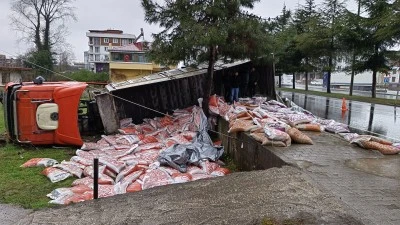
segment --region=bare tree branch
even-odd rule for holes
[[[75,9],[72,5],[75,0],[12,0],[11,5],[11,9],[14,13],[10,17],[11,24],[14,29],[22,34],[25,41],[33,43],[38,51],[44,50],[47,51],[51,51],[52,46],[59,45],[61,46],[65,41],[65,37],[68,32],[66,27],[65,22],[71,19],[76,21],[76,16],[74,12]]]

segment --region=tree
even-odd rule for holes
[[[309,72],[315,70],[315,63],[319,62],[319,58],[322,54],[321,51],[324,47],[321,47],[321,32],[324,26],[321,23],[321,18],[320,14],[316,11],[316,5],[314,0],[306,0],[306,4],[302,6],[296,11],[294,20],[294,24],[296,31],[296,47],[299,52],[303,56],[301,70],[305,72],[305,90],[308,91],[308,76]]]
[[[40,60],[35,60],[41,63],[40,66],[46,67],[47,69],[52,70],[54,50],[57,46],[62,46],[65,41],[65,37],[67,33],[67,29],[65,25],[65,22],[70,19],[76,19],[72,5],[75,0],[13,0],[11,3],[11,9],[13,13],[11,17],[11,23],[15,30],[20,31],[23,35],[23,40],[34,45],[36,53],[31,56],[40,56]]]
[[[292,87],[294,90],[296,86],[296,73],[302,70],[302,66],[301,64],[304,57],[304,56],[301,51],[300,51],[296,48],[296,44],[294,40],[293,40],[288,43],[288,44],[283,50],[280,54],[279,59],[277,66],[283,73],[293,74]]]
[[[393,4],[386,0],[363,0],[362,4],[366,11],[367,17],[362,20],[362,26],[366,28],[366,34],[361,41],[366,48],[360,56],[360,62],[358,68],[359,71],[369,70],[372,71],[372,98],[376,98],[376,93],[377,73],[386,71],[389,69],[387,57],[391,54],[390,48],[395,46],[397,43],[397,39],[392,32],[387,32],[387,28],[392,23],[391,19],[387,19],[386,15],[392,14]]]
[[[297,49],[296,44],[296,30],[292,20],[291,11],[287,10],[285,4],[280,15],[278,16],[269,23],[269,29],[272,34],[274,38],[274,50],[275,54],[278,61],[276,65],[278,71],[280,71],[283,73],[293,74],[293,89],[295,89],[295,85],[296,79],[295,80],[296,72],[301,71],[301,61],[304,57],[301,52]]]
[[[61,72],[66,71],[70,69],[70,66],[72,62],[73,59],[74,61],[74,55],[72,51],[71,52],[69,48],[58,53],[57,56],[58,71]]]
[[[247,12],[243,9],[251,9],[258,0],[240,0],[236,1],[226,0],[165,0],[163,4],[159,4],[154,0],[142,0],[142,5],[145,10],[145,20],[150,23],[156,23],[165,29],[157,34],[153,35],[154,40],[150,54],[155,61],[167,64],[174,64],[181,61],[198,64],[204,62],[208,62],[208,67],[204,85],[203,108],[208,115],[208,101],[209,97],[212,93],[212,85],[215,62],[220,58],[228,60],[241,59],[249,58],[254,59],[264,55],[269,55],[268,43],[269,36],[266,30],[266,24],[262,19]]]
[[[362,41],[364,37],[368,36],[368,29],[362,26],[364,18],[360,17],[361,7],[361,0],[358,0],[358,7],[357,14],[347,10],[340,19],[340,26],[338,27],[339,31],[338,41],[339,41],[341,47],[341,51],[345,53],[344,55],[349,58],[351,57],[351,66],[344,69],[350,71],[351,75],[349,94],[351,96],[353,95],[354,83],[354,78],[357,72],[360,71],[360,67],[359,62],[360,56],[365,50],[369,48],[368,44]]]
[[[330,85],[331,81],[331,73],[334,66],[333,61],[337,52],[338,29],[337,27],[341,24],[337,22],[343,14],[345,9],[343,1],[337,0],[324,0],[323,5],[322,12],[320,12],[325,26],[324,32],[321,33],[326,35],[321,36],[322,41],[325,42],[325,55],[328,59],[327,74],[327,93],[331,93]]]

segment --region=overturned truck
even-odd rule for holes
[[[96,92],[91,96],[84,96],[85,90],[89,84],[81,82],[34,82],[10,83],[6,85],[3,100],[5,123],[9,138],[17,143],[39,145],[64,145],[81,146],[83,142],[81,135],[88,131],[96,131],[109,134],[117,132],[119,125],[119,120],[125,118],[133,118],[133,122],[140,123],[145,118],[153,118],[163,113],[171,112],[176,109],[198,104],[197,100],[203,96],[203,85],[207,69],[201,67],[196,69],[190,68],[176,69],[162,72],[135,79],[107,85],[102,93]],[[216,64],[214,79],[214,93],[222,95],[222,76],[227,75],[230,70],[248,70],[252,62],[247,60],[226,64]],[[259,90],[260,95],[275,96],[273,71],[270,66],[257,67],[260,73]]]
[[[95,101],[82,97],[85,90],[89,84],[81,82],[23,82],[21,83],[8,83],[5,88],[3,99],[4,113],[5,123],[9,139],[18,143],[24,144],[43,145],[64,145],[81,146],[83,142],[81,137],[81,133],[97,129],[101,129],[101,122]]]

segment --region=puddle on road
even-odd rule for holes
[[[361,171],[379,176],[392,178],[400,180],[400,158],[398,157],[392,158],[386,157],[384,158],[368,158],[352,160],[346,160],[345,165],[351,168]]]

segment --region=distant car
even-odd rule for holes
[[[311,83],[313,85],[322,85],[323,84],[322,81],[318,80],[312,80]]]

